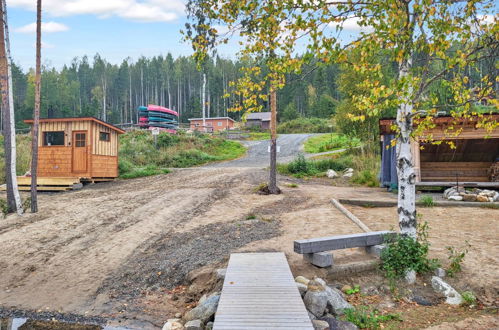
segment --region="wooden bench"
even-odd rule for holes
[[[298,240],[294,241],[294,250],[296,253],[303,254],[304,259],[319,267],[329,267],[333,265],[333,257],[330,251],[349,248],[362,247],[366,248],[367,252],[379,255],[382,249],[381,245],[384,243],[386,235],[396,235],[396,233],[391,231],[379,231],[375,232],[369,232],[354,234],[334,236],[318,238]]]

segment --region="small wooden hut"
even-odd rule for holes
[[[416,176],[417,185],[424,186],[449,186],[458,183],[470,186],[499,187],[499,179],[495,173],[499,163],[499,129],[488,132],[482,127],[477,127],[478,122],[476,118],[458,119],[447,116],[434,118],[435,127],[425,132],[423,136],[432,136],[434,141],[442,141],[438,144],[429,143],[419,140],[412,140],[413,160]],[[395,136],[391,128],[394,123],[394,119],[381,119],[379,123],[383,148],[382,153],[382,183],[387,186],[396,182],[395,163],[395,148],[386,148]],[[499,121],[499,114],[485,115],[490,120]],[[453,131],[460,130],[460,134],[456,135],[446,133],[451,126]],[[450,146],[449,141],[453,142],[454,147]]]
[[[80,180],[99,181],[112,180],[118,176],[118,160],[119,134],[126,133],[121,129],[93,117],[84,117],[82,118],[64,118],[40,119],[39,134],[38,176],[41,180],[45,178],[76,178]],[[26,120],[25,123],[33,124],[33,120]]]

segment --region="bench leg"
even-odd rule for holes
[[[382,245],[377,245],[369,246],[365,247],[365,251],[370,254],[372,254],[378,257],[380,257],[382,252],[382,250],[386,248],[386,245],[380,244]]]
[[[309,253],[303,254],[303,258],[307,261],[311,263],[316,266],[324,268],[325,267],[331,267],[333,264],[333,256],[332,252],[319,252],[317,253]]]

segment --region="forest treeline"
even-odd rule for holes
[[[149,58],[142,57],[135,61],[128,58],[117,64],[112,64],[98,54],[91,58],[85,56],[75,59],[69,64],[58,70],[52,67],[44,67],[42,71],[42,93],[41,118],[93,116],[115,124],[128,123],[135,123],[137,119],[136,108],[141,105],[157,104],[179,111],[181,122],[186,123],[188,118],[201,116],[203,74],[199,71],[195,62],[191,57],[182,56],[174,58],[171,54]],[[281,122],[303,117],[329,118],[339,111],[338,121],[348,130],[357,128],[348,128],[349,123],[345,120],[348,113],[355,112],[355,106],[349,101],[355,93],[361,93],[357,86],[364,78],[353,70],[334,64],[316,66],[312,63],[303,68],[302,73],[298,75],[294,74],[287,77],[286,86],[278,93],[279,118]],[[241,68],[247,64],[240,61],[217,57],[209,59],[206,65],[207,82],[206,91],[207,116],[229,116],[239,121],[242,114],[227,111],[239,101],[230,92],[230,82],[238,79],[242,75]],[[16,118],[18,128],[26,127],[22,121],[32,117],[34,102],[34,70],[25,71],[13,61],[13,81]],[[493,59],[487,58],[474,71],[459,73],[469,77],[468,83],[471,87],[480,85],[481,78],[486,75],[498,76]],[[396,64],[385,61],[381,56],[372,60],[382,63],[386,80],[396,76]],[[444,103],[450,98],[445,83],[433,87],[432,93]],[[366,132],[373,132],[374,121],[371,125],[363,125]]]

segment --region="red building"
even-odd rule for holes
[[[228,117],[213,117],[211,118],[205,118],[205,127],[203,127],[203,118],[194,118],[188,119],[190,123],[190,130],[205,131],[209,132],[218,131],[233,129],[235,121]]]

